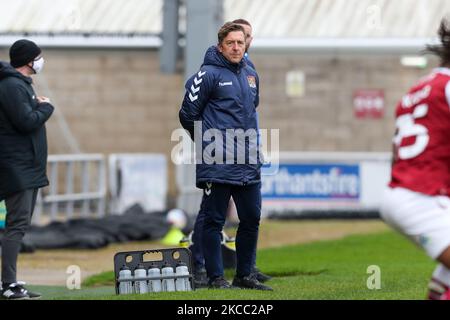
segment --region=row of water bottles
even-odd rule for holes
[[[133,294],[131,293],[141,294],[151,292],[162,292],[185,291],[190,291],[192,290],[189,278],[189,274],[188,267],[182,262],[180,262],[175,269],[168,263],[164,264],[161,269],[155,264],[151,264],[147,271],[143,264],[139,264],[134,271],[134,275],[132,272],[126,265],[122,267],[119,273],[119,294]],[[176,277],[165,279],[161,277]],[[146,278],[153,278],[151,279],[144,279]]]

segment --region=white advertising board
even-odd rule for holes
[[[140,204],[146,212],[165,210],[168,185],[167,184],[167,164],[166,157],[162,154],[112,154],[109,158],[109,183],[112,197],[111,202],[111,213],[120,214],[135,204]]]

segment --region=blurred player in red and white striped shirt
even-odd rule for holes
[[[391,181],[388,188],[385,192],[381,213],[383,219],[390,225],[405,235],[424,249],[428,255],[439,263],[433,274],[429,287],[428,299],[437,300],[450,300],[450,24],[444,19],[441,23],[438,33],[441,41],[439,45],[427,45],[427,52],[435,54],[441,59],[441,67],[435,69],[427,76],[421,79],[402,99],[396,107],[396,132],[393,141],[393,160]]]

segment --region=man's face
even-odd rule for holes
[[[245,51],[245,37],[243,31],[233,31],[228,34],[218,46],[219,50],[223,55],[226,59],[232,63],[239,63],[242,59],[244,55]]]
[[[245,51],[246,53],[249,49],[251,45],[252,39],[253,41],[252,31],[252,27],[248,25],[244,24],[239,24],[244,28],[245,34],[245,44],[246,46]]]

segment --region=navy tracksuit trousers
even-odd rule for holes
[[[196,218],[193,230],[192,239],[192,246],[190,247],[193,257],[194,266],[194,270],[200,270],[204,268],[205,264],[202,241],[203,237],[203,228],[205,216],[204,206],[204,202],[205,194],[203,196],[201,204],[200,209]],[[252,263],[252,272],[255,271],[256,265],[256,254],[257,250],[255,250]]]
[[[260,183],[243,186],[239,186],[227,184],[217,184],[213,183],[211,188],[205,189],[200,212],[203,212],[203,225],[202,232],[198,232],[197,236],[201,234],[201,240],[194,238],[193,241],[202,244],[206,270],[210,281],[223,276],[224,272],[223,267],[221,243],[221,234],[226,218],[230,197],[232,197],[236,205],[239,220],[239,224],[236,236],[236,276],[241,277],[248,276],[252,271],[254,266],[256,254],[256,248],[261,211],[261,196]],[[198,252],[194,252],[194,259],[197,265]],[[201,223],[196,222],[197,229],[201,228]],[[194,234],[198,231],[194,229]]]

